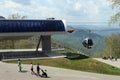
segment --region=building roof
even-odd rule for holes
[[[0,33],[5,33],[20,32],[57,32],[58,31],[60,32],[63,31],[61,32],[65,31],[65,26],[62,20],[0,20]]]

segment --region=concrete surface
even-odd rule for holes
[[[116,62],[113,58],[113,60],[107,59],[109,60],[105,60],[101,58],[93,58],[99,61],[103,62],[110,65],[120,68],[120,59],[116,59],[118,60]]]
[[[79,71],[72,70],[59,68],[51,67],[43,66],[39,66],[43,69],[46,69],[48,74],[49,78],[42,78],[35,75],[31,75],[30,70],[30,65],[22,65],[22,68],[23,72],[18,72],[18,66],[17,64],[13,64],[0,62],[0,80],[120,80],[120,76],[109,75],[105,75],[101,74],[91,73]],[[34,69],[36,73],[36,65],[34,65]]]

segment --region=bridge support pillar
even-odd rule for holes
[[[42,52],[48,53],[51,52],[51,35],[46,35],[42,36]]]

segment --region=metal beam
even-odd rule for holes
[[[40,43],[42,39],[42,36],[40,36],[39,39],[36,49],[36,52],[38,52],[38,50]]]

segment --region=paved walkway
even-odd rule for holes
[[[30,65],[22,65],[23,72],[18,72],[18,68],[17,64],[12,64],[0,62],[0,80],[120,80],[120,76],[107,75],[92,73],[85,72],[72,70],[66,69],[57,68],[53,67],[41,66],[42,69],[46,69],[48,74],[49,78],[44,78],[38,77],[34,75],[31,75],[30,72]],[[35,66],[34,66],[35,68],[37,67]]]
[[[117,61],[108,59],[109,60],[105,60],[101,58],[93,58],[99,61],[103,62],[116,67],[120,68],[120,59],[117,59]]]
[[[0,50],[0,52],[21,52],[32,51],[36,51],[36,49],[3,49],[5,50]],[[60,48],[56,49],[52,49],[52,51],[61,51],[66,49],[63,48]],[[42,48],[39,48],[38,51],[42,51]]]

